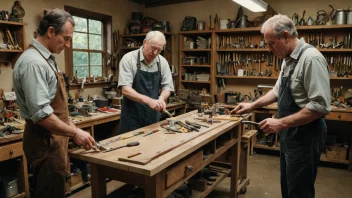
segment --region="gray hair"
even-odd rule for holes
[[[147,41],[147,43],[149,43],[153,40],[160,40],[164,42],[164,44],[166,44],[166,40],[164,34],[162,32],[158,31],[152,31],[148,32],[145,39],[143,39]]]
[[[47,32],[47,31],[50,26],[54,28],[55,33],[58,34],[64,31],[63,28],[64,24],[68,21],[73,25],[71,26],[75,26],[75,24],[74,20],[71,15],[67,12],[61,9],[56,8],[52,10],[45,13],[44,16],[40,21],[37,31],[40,36],[44,36]]]
[[[285,15],[278,14],[270,18],[262,25],[261,31],[262,35],[268,29],[272,29],[273,34],[278,38],[280,38],[282,37],[282,33],[286,31],[293,37],[296,38],[298,37],[298,33],[296,28],[293,22],[290,18]]]

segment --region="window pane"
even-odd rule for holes
[[[77,70],[77,75],[80,79],[81,78],[88,76],[88,66],[77,66],[79,67],[74,66],[73,68],[74,70],[74,72],[75,74]]]
[[[102,50],[102,37],[98,35],[95,35],[89,34],[89,49],[98,50]]]
[[[98,66],[91,66],[91,76],[96,76],[94,77],[101,76],[102,76],[102,66],[100,65]]]
[[[87,19],[79,17],[73,16],[73,18],[75,22],[75,26],[74,31],[85,32],[87,32]]]
[[[73,41],[72,39],[73,45],[73,49],[88,49],[88,47],[87,34],[83,33],[78,33],[74,32],[73,37]]]
[[[83,52],[73,51],[73,65],[76,66],[88,66],[88,52]]]
[[[100,21],[93,20],[89,19],[89,33],[99,34],[101,35],[102,26],[102,22]]]
[[[102,65],[102,53],[90,53],[90,65]]]

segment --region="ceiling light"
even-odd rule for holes
[[[261,0],[232,0],[235,2],[248,9],[253,12],[265,12],[267,9],[268,4]]]

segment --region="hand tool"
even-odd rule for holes
[[[166,132],[163,134],[177,134],[174,132]]]
[[[94,146],[91,148],[94,150],[104,151],[108,150],[106,147],[102,146],[96,141]]]
[[[190,126],[186,124],[181,121],[178,121],[178,124],[187,129],[190,131],[194,131],[192,130],[199,132],[199,130],[197,128]]]
[[[185,120],[186,124],[187,124],[199,129],[201,128],[201,126],[190,123],[192,122],[186,121]]]
[[[143,137],[145,137],[159,131],[159,129],[154,129],[150,131],[143,135]]]
[[[171,113],[166,109],[164,111],[169,117],[173,117]]]
[[[121,140],[127,139],[132,137],[144,134],[144,131],[140,131],[138,132],[134,132],[133,135],[125,137],[121,137]]]
[[[104,153],[119,149],[125,147],[132,147],[137,146],[141,143],[137,142],[131,142],[125,145],[112,148],[110,148],[102,152]]]
[[[243,119],[242,124],[249,124],[258,126],[259,124],[259,123],[252,121],[248,121],[244,120]]]
[[[175,132],[179,133],[183,133],[183,131],[175,129],[176,128],[169,127],[165,127],[165,129]]]
[[[128,158],[131,158],[141,154],[143,154],[139,152],[128,156]]]

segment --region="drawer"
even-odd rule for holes
[[[7,160],[20,156],[24,155],[23,154],[22,142],[18,142],[14,143],[5,145],[1,145],[0,148],[0,161],[4,161]]]
[[[327,120],[331,120],[346,121],[352,121],[352,113],[342,112],[330,112],[330,114],[326,115],[325,118]]]
[[[166,170],[166,176],[165,181],[166,187],[169,187],[180,180],[186,177],[193,172],[202,165],[203,161],[203,151],[200,151],[196,153],[186,157],[185,159],[178,162],[171,167]]]

